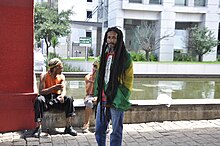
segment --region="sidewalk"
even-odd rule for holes
[[[157,146],[202,146],[200,145],[209,146],[220,146],[220,119],[215,120],[203,120],[193,121],[195,120],[187,121],[174,121],[154,122],[135,124],[124,124],[123,146],[146,146],[150,145]],[[78,136],[73,137],[67,134],[62,134],[62,132],[58,134],[48,134],[44,133],[39,139],[29,136],[31,132],[30,130],[26,131],[11,132],[5,133],[0,133],[0,146],[23,145],[31,145],[54,146],[97,146],[95,138],[94,133],[89,133],[83,134],[81,129],[77,127],[74,129],[78,131]],[[109,140],[110,132],[107,136],[107,146],[109,146]],[[64,131],[63,127],[56,130],[58,131]]]

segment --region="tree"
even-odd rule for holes
[[[134,28],[134,41],[138,47],[145,51],[146,56],[146,60],[149,61],[149,53],[154,51],[156,50],[158,45],[159,45],[160,41],[166,38],[172,36],[169,34],[170,35],[165,35],[159,38],[156,38],[156,33],[158,32],[156,27],[155,23],[148,23],[146,22],[139,25]]]
[[[62,11],[59,13],[57,8],[50,7],[49,8],[47,4],[43,3],[44,4],[36,4],[34,10],[34,25],[35,41],[40,42],[43,38],[46,44],[46,49],[47,55],[48,57],[48,49],[52,44],[51,40],[52,40],[53,37],[63,37],[68,35],[71,31],[70,25],[70,21],[69,17],[72,13],[72,10]]]
[[[206,27],[200,27],[196,26],[188,29],[189,30],[188,43],[190,51],[191,49],[192,54],[196,54],[194,55],[198,56],[198,61],[200,62],[204,59],[202,58],[204,54],[211,52],[213,47],[216,47],[219,43],[219,42],[216,38],[213,32]]]

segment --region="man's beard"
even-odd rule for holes
[[[108,43],[108,47],[112,49],[115,47],[115,44],[112,43]]]

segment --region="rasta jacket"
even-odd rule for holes
[[[122,77],[120,77],[119,82],[119,84],[113,101],[112,106],[122,111],[128,110],[128,109],[131,105],[131,103],[129,101],[129,97],[130,97],[133,84],[133,78],[134,80],[133,71],[133,66],[132,59],[129,53],[127,53],[126,56],[125,68],[125,72],[123,80],[122,81]],[[98,96],[98,77],[99,75],[97,70],[97,72],[94,87],[94,96]],[[104,83],[104,86],[102,90],[106,91],[107,87],[107,85],[108,84]]]

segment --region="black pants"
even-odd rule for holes
[[[64,103],[59,102],[61,101],[56,100],[57,96],[60,96],[57,94],[49,94],[45,96],[39,95],[35,100],[34,106],[35,116],[35,122],[39,122],[42,121],[43,116],[44,112],[50,110],[52,108],[58,109],[60,110],[64,110],[66,115],[66,118],[70,117],[74,115],[75,115],[75,109],[73,103],[73,97],[65,96],[64,97]]]

